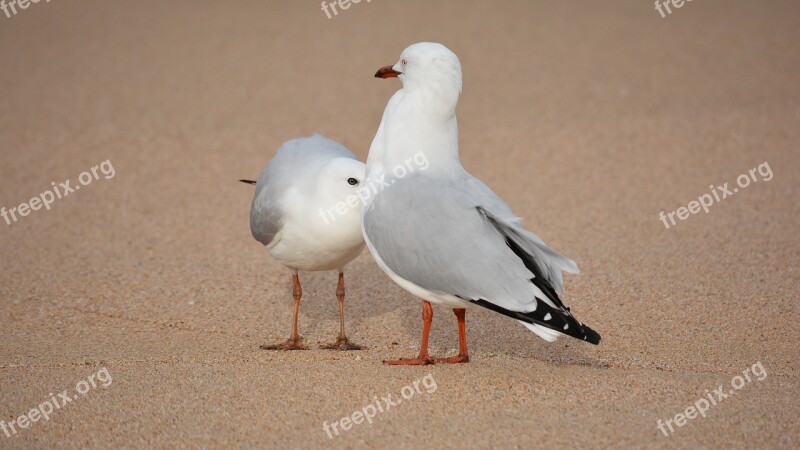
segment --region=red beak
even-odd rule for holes
[[[392,66],[381,67],[374,75],[377,78],[381,78],[383,79],[397,77],[402,73],[397,71],[393,70]]]

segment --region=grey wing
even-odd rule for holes
[[[384,263],[397,275],[429,291],[450,294],[528,324],[539,325],[596,344],[601,340],[598,333],[577,321],[558,297],[562,268],[578,270],[572,261],[549,248],[535,235],[522,228],[507,206],[486,187],[486,191],[476,192],[476,185],[467,179],[440,181],[420,176],[412,176],[393,185],[375,197],[364,213],[364,232]],[[497,208],[497,215],[489,208]]]
[[[536,265],[541,277],[549,283],[557,293],[563,293],[563,281],[562,272],[577,274],[579,270],[574,261],[549,247],[539,236],[527,230],[522,226],[520,218],[516,216],[508,205],[487,186],[479,180],[466,173],[467,178],[465,182],[468,186],[474,199],[474,203],[483,209],[482,214],[492,217],[492,222],[501,233],[509,238],[524,251],[532,256],[532,261]]]
[[[256,191],[250,210],[250,231],[255,239],[265,245],[269,245],[280,231],[283,226],[283,206],[280,200],[289,188],[288,184],[281,185],[269,182],[273,179],[268,166],[260,176],[256,185]]]
[[[251,205],[250,220],[251,232],[254,238],[265,245],[270,245],[283,226],[284,200],[288,191],[304,183],[313,183],[313,174],[323,165],[335,157],[345,157],[357,160],[354,154],[341,144],[318,134],[307,137],[296,138],[285,142],[265,168],[257,181],[255,195]]]
[[[443,181],[417,175],[413,175],[399,181],[376,196],[364,213],[364,231],[385,264],[398,275],[430,291],[446,293],[466,299],[485,299],[508,309],[527,312],[536,308],[534,285],[529,281],[533,275],[505,242],[504,238],[491,223],[477,210],[470,194],[471,188],[466,184],[453,184],[451,180]]]

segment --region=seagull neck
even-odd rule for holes
[[[460,167],[458,140],[458,129],[455,108],[457,97],[445,98],[430,91],[417,89],[410,91],[403,89],[401,97],[395,105],[390,105],[386,108],[382,131],[376,137],[380,141],[377,146],[378,153],[374,159],[371,154],[367,165],[380,165],[383,172],[388,173],[398,167],[416,163],[418,169],[431,173],[442,171],[449,172],[455,167]]]

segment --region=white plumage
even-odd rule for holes
[[[269,254],[293,272],[295,308],[292,336],[286,343],[262,348],[287,350],[306,348],[297,331],[298,311],[302,292],[297,272],[339,270],[339,283],[336,292],[340,310],[340,334],[336,342],[325,348],[350,349],[359,348],[348,342],[344,332],[344,267],[361,253],[365,245],[360,226],[360,201],[353,202],[364,177],[365,166],[347,149],[339,143],[316,134],[307,138],[298,138],[284,143],[259,177],[251,207],[250,224],[253,237],[265,246]],[[344,203],[346,208],[336,208]]]
[[[563,293],[562,272],[578,273],[577,264],[550,248],[537,236],[523,227],[508,205],[482,182],[466,172],[459,161],[458,132],[455,110],[461,90],[461,65],[455,54],[441,44],[421,43],[408,47],[394,66],[382,68],[375,76],[382,78],[399,77],[404,85],[389,101],[371,147],[367,163],[367,184],[384,177],[391,178],[392,170],[416,153],[423,153],[430,162],[428,169],[393,181],[390,187],[369,199],[362,212],[362,224],[367,245],[380,267],[403,288],[425,300],[458,309],[478,305],[516,319],[545,340],[551,341],[565,334],[597,344],[600,338],[593,330],[578,323],[557,295]],[[415,362],[426,363],[422,355]]]

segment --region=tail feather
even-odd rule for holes
[[[552,342],[561,335],[565,335],[597,345],[601,342],[601,336],[588,326],[577,321],[571,313],[568,308],[552,307],[540,299],[536,299],[536,307],[533,311],[525,312],[513,311],[480,298],[479,300],[469,300],[473,303],[522,322],[526,327],[544,339]]]
[[[538,236],[518,225],[504,221],[495,216],[487,210],[480,206],[476,208],[505,239],[507,243],[524,262],[527,268],[543,283],[548,285],[545,291],[549,299],[553,297],[546,291],[553,291],[554,295],[563,292],[563,280],[562,271],[575,274],[579,273],[578,267],[573,260],[562,255],[546,245]]]
[[[512,226],[498,219],[482,207],[477,207],[478,211],[491,223],[504,239],[507,246],[518,257],[533,276],[529,281],[539,290],[534,299],[535,309],[528,312],[512,311],[482,299],[470,300],[477,304],[518,320],[543,339],[552,341],[563,334],[598,345],[601,339],[599,334],[576,320],[569,309],[561,300],[558,294],[563,293],[561,272],[578,273],[577,265],[570,259],[549,248],[535,235],[519,227]]]
[[[549,342],[554,342],[562,334],[553,330],[534,324],[527,323],[522,321],[518,321],[523,325],[531,331],[543,339]]]

